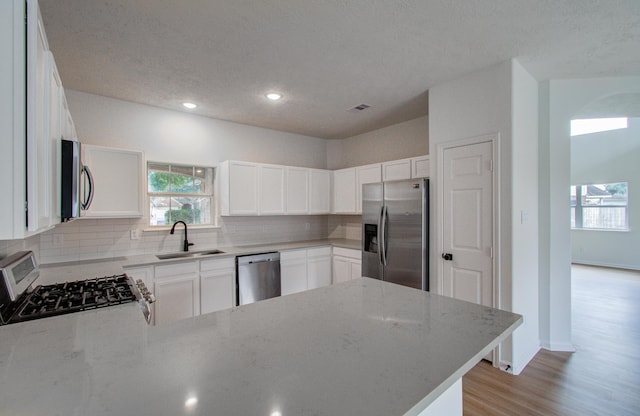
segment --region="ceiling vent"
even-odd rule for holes
[[[348,110],[348,111],[353,112],[359,112],[364,110],[368,108],[370,108],[370,106],[366,104],[360,104]]]

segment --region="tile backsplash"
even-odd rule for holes
[[[61,224],[39,236],[40,263],[47,264],[83,260],[113,258],[143,254],[181,251],[184,237],[183,227],[176,228],[175,235],[170,235],[168,229],[162,230],[144,231],[148,222],[144,219],[80,219],[69,223]],[[285,242],[328,238],[329,234],[328,216],[274,216],[270,217],[222,217],[218,228],[188,228],[188,241],[194,243],[192,250],[205,249],[227,246],[239,246],[277,242]],[[131,239],[131,230],[139,230],[139,239]],[[333,235],[337,235],[345,230],[334,230]]]
[[[148,228],[146,219],[80,219],[68,223],[60,224],[51,230],[23,240],[0,240],[0,259],[21,250],[33,250],[42,265],[83,260],[105,259],[144,254],[181,251],[184,234],[183,227],[177,227],[175,235],[170,235],[168,229],[161,230],[143,231]],[[238,246],[332,238],[343,238],[359,240],[361,236],[361,217],[357,215],[319,215],[315,216],[228,217],[222,217],[218,228],[188,228],[188,240],[194,244],[191,250],[206,249],[228,246]],[[131,230],[139,230],[139,239],[131,239]]]

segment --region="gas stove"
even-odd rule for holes
[[[29,293],[13,315],[13,320],[17,322],[57,315],[133,302],[137,300],[132,288],[131,280],[125,275],[120,275],[90,279],[79,281],[37,286],[33,292]]]
[[[4,285],[0,284],[0,324],[9,324],[76,312],[124,304],[132,302],[138,302],[146,319],[150,322],[151,309],[150,304],[156,300],[141,280],[135,282],[125,274],[116,275],[69,282],[38,286],[31,291],[25,289],[21,292],[9,289],[17,286],[25,279],[21,276],[34,275],[33,280],[38,277],[38,269],[32,253],[28,252],[14,259],[9,258],[2,262],[2,266]]]

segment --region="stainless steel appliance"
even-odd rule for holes
[[[428,269],[429,270],[428,228],[429,186],[428,178],[411,180],[395,181],[363,185],[362,199],[362,275],[428,291],[429,287]]]
[[[38,286],[31,291],[27,290],[39,275],[39,269],[32,251],[24,251],[10,256],[0,262],[0,269],[2,276],[0,283],[0,325],[20,322],[92,309],[100,308],[137,301],[148,323],[151,319],[151,309],[150,304],[156,300],[140,279],[134,283],[132,279],[125,274],[77,281]]]
[[[93,178],[89,168],[81,164],[81,145],[79,142],[62,139],[60,145],[60,163],[61,185],[60,189],[61,217],[61,222],[66,222],[81,216],[81,210],[87,210],[93,200],[94,186]]]
[[[275,252],[260,254],[241,256],[236,257],[237,293],[237,305],[243,305],[270,298],[281,296],[280,254]]]

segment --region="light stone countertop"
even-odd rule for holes
[[[523,322],[521,316],[372,279],[362,278],[343,283],[259,302],[156,327],[147,326],[135,303],[43,319],[0,327],[0,414],[117,416],[126,415],[181,415],[268,416],[278,410],[282,416],[376,416],[417,415]],[[192,408],[184,404],[190,398],[198,398]]]
[[[348,239],[324,239],[320,240],[314,240],[291,242],[280,242],[256,245],[231,247],[232,246],[218,247],[192,247],[190,251],[200,251],[218,249],[225,253],[220,254],[194,257],[160,260],[154,254],[166,254],[160,253],[146,254],[122,257],[48,264],[40,265],[40,276],[34,285],[55,283],[80,280],[123,273],[123,267],[135,267],[186,262],[204,259],[224,258],[274,251],[281,251],[324,246],[332,246],[357,250],[361,250],[361,241]]]

